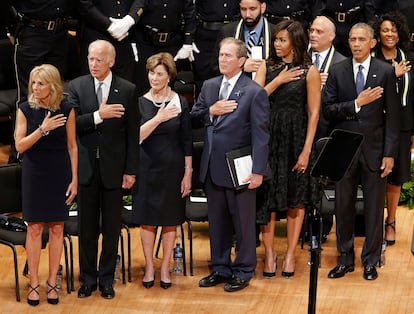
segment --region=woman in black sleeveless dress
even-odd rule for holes
[[[46,283],[47,299],[48,303],[57,304],[59,300],[56,289],[56,276],[60,262],[63,245],[63,228],[64,222],[68,217],[68,206],[74,199],[77,193],[77,164],[78,156],[75,129],[75,117],[74,112],[69,103],[63,100],[63,90],[59,72],[53,65],[45,64],[34,68],[31,72],[29,82],[29,96],[28,101],[21,104],[17,113],[15,142],[17,151],[23,155],[22,188],[23,198],[23,219],[28,222],[26,248],[30,279],[29,290],[27,300],[30,305],[34,306],[39,304],[39,282],[38,275],[43,227],[47,222],[49,230],[49,274]]]

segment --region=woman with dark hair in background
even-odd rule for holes
[[[267,62],[262,64],[256,75],[255,80],[264,87],[269,96],[270,108],[270,126],[269,163],[273,173],[270,181],[266,181],[259,190],[258,203],[258,211],[271,212],[267,225],[262,226],[262,237],[265,248],[265,262],[263,276],[268,277],[274,277],[276,268],[276,255],[273,248],[276,211],[287,211],[287,249],[282,268],[282,276],[286,278],[293,277],[295,270],[295,251],[303,221],[305,210],[305,203],[309,202],[310,192],[310,160],[312,147],[318,122],[320,106],[320,76],[317,68],[313,66],[307,51],[308,44],[306,34],[300,22],[289,20],[278,23],[272,35],[273,50]]]
[[[386,196],[387,216],[385,220],[385,230],[384,239],[388,245],[394,245],[396,236],[396,212],[400,196],[402,184],[410,180],[411,154],[411,149],[413,146],[414,122],[414,112],[413,108],[414,104],[414,76],[411,70],[414,59],[414,53],[410,51],[410,44],[409,31],[406,18],[400,12],[394,11],[382,15],[372,23],[378,42],[372,53],[376,58],[383,60],[393,65],[398,79],[398,92],[400,96],[402,112],[400,126],[400,141],[398,157],[395,161],[393,171],[387,177]]]

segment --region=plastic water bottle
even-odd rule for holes
[[[173,261],[174,259],[173,272],[176,273],[182,273],[183,271],[183,254],[182,249],[180,245],[180,243],[176,243],[176,245],[173,251]]]
[[[59,265],[59,266],[56,277],[56,290],[59,291],[62,289],[62,265]]]
[[[114,276],[114,280],[120,280],[121,278],[121,271],[120,267],[121,261],[121,257],[118,253],[116,260],[116,263]]]
[[[311,259],[312,254],[311,253],[313,249],[317,249],[318,247],[318,241],[316,236],[312,234],[311,241],[309,244],[308,251],[308,263],[307,263],[309,266],[312,265],[312,257]]]

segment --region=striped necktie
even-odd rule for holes
[[[318,53],[316,53],[315,56],[314,64],[317,68],[319,71],[320,63],[320,54]]]
[[[256,31],[252,30],[250,31],[249,32],[249,38],[247,43],[248,57],[251,57],[251,51],[253,46],[255,46],[255,39],[254,41],[255,32]]]

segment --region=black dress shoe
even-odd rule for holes
[[[167,289],[171,287],[172,285],[172,283],[170,282],[165,282],[161,280],[160,283],[160,287],[164,289]]]
[[[230,281],[226,282],[224,286],[224,290],[228,292],[233,292],[241,290],[248,286],[249,282],[248,281],[237,277],[233,277]]]
[[[109,286],[100,286],[101,296],[106,299],[113,299],[115,296],[115,292],[112,285],[107,285]]]
[[[209,276],[202,278],[199,282],[199,286],[202,287],[211,287],[221,283],[223,283],[229,280],[231,278],[222,276],[217,272],[212,272]]]
[[[91,296],[92,292],[97,290],[97,286],[96,284],[92,285],[88,286],[90,285],[83,284],[79,290],[78,291],[78,298],[85,298]]]
[[[347,265],[339,264],[333,268],[328,274],[328,278],[337,278],[344,277],[346,273],[355,271],[354,270],[354,265]]]
[[[363,278],[367,280],[374,280],[378,278],[378,274],[376,270],[376,267],[371,265],[365,265],[364,267]]]

